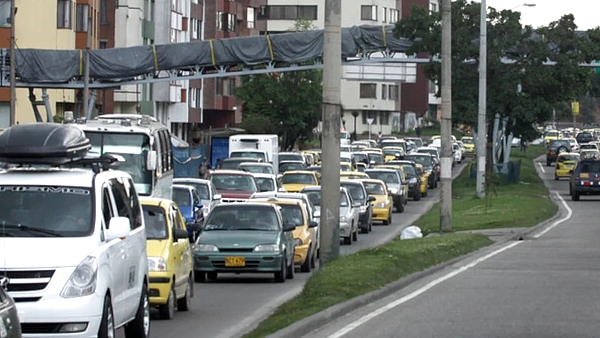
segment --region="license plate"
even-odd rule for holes
[[[225,260],[225,266],[228,267],[244,267],[245,265],[245,257],[226,257]]]

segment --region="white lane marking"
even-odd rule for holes
[[[544,168],[542,163],[540,162],[538,162],[538,164],[540,168],[540,169],[543,173],[547,173],[546,172],[545,168]]]
[[[555,192],[555,193],[567,211],[567,215],[563,218],[556,221],[552,224],[539,233],[533,236],[533,238],[538,238],[540,237],[555,227],[571,218],[573,213],[571,208],[570,208],[566,202],[562,197],[558,191]]]
[[[326,338],[338,338],[342,337],[351,331],[372,319],[406,302],[420,295],[441,283],[461,273],[466,271],[480,263],[485,261],[502,252],[514,247],[523,242],[520,241],[509,244],[493,252],[455,270],[445,275],[440,277],[417,290],[403,297],[385,305],[352,323],[346,326]]]

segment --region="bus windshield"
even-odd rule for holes
[[[150,195],[152,191],[152,171],[146,169],[147,154],[150,150],[150,140],[148,135],[137,133],[118,133],[102,132],[84,131],[92,146],[89,153],[95,153],[100,155],[107,154],[112,154],[119,155],[125,158],[126,162],[115,164],[114,169],[125,171],[130,174],[135,184],[135,187],[139,195]]]

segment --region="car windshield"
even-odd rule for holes
[[[407,155],[406,157],[405,155],[405,160],[409,160],[422,165],[425,167],[431,167],[432,165],[432,158],[429,156],[423,156]]]
[[[403,168],[406,175],[406,176],[410,178],[417,177],[417,173],[414,166],[409,164],[402,164],[402,168]]]
[[[351,163],[352,161],[351,157],[343,156],[340,157],[340,162],[344,162]]]
[[[304,161],[304,159],[302,155],[300,154],[279,154],[279,160],[280,162],[287,161]]]
[[[367,171],[368,176],[373,179],[378,179],[383,181],[388,184],[400,184],[399,179],[397,174],[392,172],[384,171]]]
[[[173,190],[173,201],[180,207],[187,207],[191,206],[192,200],[191,196],[191,192],[187,189],[183,188],[178,188],[174,187]]]
[[[242,169],[251,173],[257,173],[274,174],[273,168],[264,164],[263,166],[257,165],[242,164],[238,166],[238,169]]]
[[[163,208],[155,206],[142,205],[145,225],[146,235],[147,239],[154,240],[160,240],[168,238],[168,226],[164,210]]]
[[[287,222],[297,226],[299,225],[303,225],[305,223],[302,211],[299,205],[287,205],[281,204],[279,205],[282,209],[282,213]]]
[[[313,190],[315,191],[305,191],[302,193],[306,194],[310,202],[315,206],[320,206],[321,192],[317,190]]]
[[[371,195],[385,195],[385,190],[383,185],[379,183],[364,183],[365,188],[368,194]]]
[[[399,157],[400,156],[404,154],[404,151],[401,149],[384,149],[383,151],[384,155],[389,156],[396,156],[397,153]]]
[[[354,153],[352,156],[355,161],[358,162],[364,162],[368,163],[369,159],[367,155],[362,153]]]
[[[92,193],[90,189],[76,187],[54,186],[34,186],[22,185],[16,186],[6,185],[0,187],[0,236],[17,237],[81,237],[88,236],[93,232],[94,218]]]
[[[576,161],[579,161],[579,156],[575,155],[561,155],[558,160],[558,162]]]
[[[437,156],[437,150],[435,149],[420,149],[416,152],[430,154],[433,156]]]
[[[355,184],[347,184],[343,183],[342,182],[341,187],[346,188],[350,194],[353,200],[358,201],[362,201],[363,203],[366,199],[365,193],[361,185]]]
[[[276,189],[273,179],[269,178],[255,178],[259,187],[261,191],[275,191]]]
[[[315,184],[317,183],[313,174],[284,174],[281,180],[282,185],[283,184]]]
[[[461,142],[462,140],[463,144],[474,144],[473,139],[462,139]]]
[[[281,172],[299,170],[303,170],[305,167],[303,163],[283,163],[279,165],[279,171]]]
[[[279,231],[280,227],[276,211],[270,206],[240,205],[222,207],[218,206],[211,212],[203,231],[215,231],[219,230],[240,231],[246,230],[249,231],[253,230],[260,231]]]
[[[377,164],[382,164],[384,163],[384,159],[382,155],[381,154],[369,153],[368,155],[369,159],[369,163],[370,162],[374,161],[376,165]]]
[[[546,137],[558,137],[559,135],[558,131],[550,131],[546,132]]]
[[[186,182],[175,182],[173,183],[191,186],[195,188],[201,200],[210,200],[210,196],[209,189],[208,185],[204,183]]]
[[[340,207],[348,207],[350,204],[347,195],[343,193],[340,193]]]
[[[587,162],[580,162],[580,164],[577,169],[577,172],[582,173],[600,173],[600,161],[591,161]]]
[[[257,192],[258,188],[255,181],[252,176],[248,175],[224,174],[213,174],[210,178],[217,190],[234,191]]]
[[[263,161],[266,161],[264,153],[256,151],[235,151],[231,153],[230,158],[254,158],[259,159]]]
[[[244,158],[242,159],[228,159],[223,161],[220,166],[220,169],[235,170],[238,168],[241,163],[246,162],[247,162],[248,158]]]

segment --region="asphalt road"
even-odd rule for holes
[[[178,312],[173,320],[161,320],[153,316],[151,323],[151,336],[156,337],[225,338],[238,337],[250,331],[255,327],[281,304],[299,294],[310,274],[301,272],[297,268],[295,278],[284,283],[274,283],[271,275],[240,275],[226,274],[220,275],[217,281],[199,284],[195,284],[195,295],[193,302],[192,310],[188,312]],[[350,245],[340,245],[340,251],[343,256],[367,248],[380,245],[389,241],[398,236],[402,229],[413,224],[418,218],[432,207],[439,199],[439,184],[437,189],[430,190],[428,196],[417,202],[409,201],[404,213],[393,213],[392,224],[386,226],[375,223],[372,233],[359,235],[358,241]],[[455,177],[465,165],[466,161],[452,170]],[[122,329],[117,332],[117,337],[123,337]]]
[[[579,202],[572,202],[568,194],[568,181],[553,181],[554,169],[537,165],[538,169],[561,207],[561,214],[555,221],[521,241],[508,242],[488,248],[476,256],[457,263],[386,298],[359,309],[306,336],[323,338],[354,337],[577,337],[598,337],[600,330],[600,290],[598,286],[600,253],[600,229],[598,225],[596,208],[600,198],[585,197]]]

